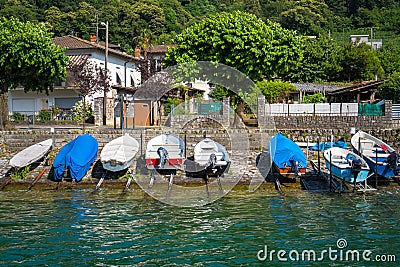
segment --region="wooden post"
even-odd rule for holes
[[[321,174],[320,165],[320,150],[319,145],[320,143],[318,138],[317,141],[317,148],[318,162],[318,172],[319,176]]]
[[[184,157],[186,160],[187,154],[187,134],[185,131],[184,140],[185,149],[184,152]]]
[[[332,153],[330,150],[329,165],[330,163],[329,170],[330,176],[329,187],[330,193],[332,190]]]
[[[378,152],[376,148],[376,155],[375,162],[376,160],[375,169],[375,188],[378,188]]]

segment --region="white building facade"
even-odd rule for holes
[[[63,81],[55,84],[53,91],[48,94],[44,93],[31,92],[25,93],[22,87],[9,91],[8,104],[10,115],[16,112],[27,115],[37,114],[42,110],[47,110],[52,108],[53,106],[63,110],[70,110],[81,98],[78,89],[67,82]],[[141,73],[138,67],[138,63],[139,59],[118,50],[112,48],[108,50],[108,56],[107,67],[110,78],[110,83],[112,90],[108,91],[107,96],[109,100],[114,98],[116,94],[115,88],[129,88],[137,86],[141,83]],[[69,64],[76,64],[83,60],[88,60],[105,69],[105,57],[106,51],[105,47],[94,42],[87,41],[74,36],[55,37],[54,43],[66,49],[65,54],[70,60]],[[104,92],[97,92],[87,97],[88,103],[93,104],[94,99],[100,97],[104,97]],[[112,114],[112,109],[106,112]]]

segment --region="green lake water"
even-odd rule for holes
[[[268,266],[322,266],[399,266],[400,256],[400,202],[399,187],[389,187],[368,195],[349,195],[323,194],[300,191],[289,192],[283,198],[273,191],[254,194],[240,192],[203,207],[183,208],[172,206],[147,198],[139,197],[139,191],[134,191],[120,196],[120,191],[105,189],[96,195],[90,189],[76,189],[60,191],[0,191],[0,265],[5,266]],[[278,260],[276,253],[262,261],[266,245],[268,254],[272,250],[284,250],[287,261]],[[359,250],[360,261],[340,259],[340,253],[345,255],[348,250]],[[322,250],[337,249],[337,259],[332,260],[325,254],[319,262]],[[307,258],[301,259],[304,250],[315,250],[317,260]],[[376,255],[392,259],[395,255],[397,262],[377,263]],[[368,250],[372,251],[365,260],[360,254]],[[299,253],[299,260],[293,251],[290,260],[289,253],[294,250]],[[337,243],[340,238],[347,246]]]

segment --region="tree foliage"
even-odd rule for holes
[[[66,74],[65,68],[67,64],[68,60],[63,51],[60,47],[53,44],[51,36],[43,25],[36,24],[28,22],[24,23],[14,18],[9,19],[3,18],[0,22],[0,119],[0,125],[4,126],[8,112],[8,107],[6,94],[9,89],[13,89],[19,86],[23,86],[25,91],[47,91],[53,87],[54,82],[64,79]]]
[[[275,81],[270,81],[264,80],[256,83],[257,86],[261,91],[266,98],[266,99],[268,103],[272,103],[283,102],[290,91],[295,91],[296,87],[290,83],[277,80]]]
[[[385,99],[389,99],[393,101],[393,103],[400,103],[400,72],[395,72],[390,76],[388,81],[383,84],[379,87],[379,96]]]
[[[323,103],[327,101],[326,97],[324,97],[322,93],[315,93],[311,95],[308,95],[304,96],[303,101],[303,103]]]
[[[9,89],[13,89],[20,85],[24,87],[25,91],[47,91],[52,88],[55,81],[65,78],[66,72],[65,68],[67,64],[68,60],[63,51],[59,46],[53,44],[51,36],[43,25],[28,22],[24,24],[17,19],[2,19],[0,23],[0,73],[1,93],[5,93]]]
[[[251,14],[238,11],[230,13],[223,12],[211,16],[189,27],[176,37],[175,42],[177,46],[168,52],[164,61],[167,66],[193,61],[208,61],[222,63],[235,68],[248,76],[253,80],[261,80],[264,76],[271,77],[285,74],[296,68],[302,57],[302,44],[301,39],[297,37],[295,32],[284,29],[277,24],[270,21],[264,22]]]
[[[331,40],[326,36],[322,36],[318,38],[305,38],[305,44],[304,57],[301,63],[297,69],[289,73],[285,79],[294,82],[319,82],[330,81],[334,74],[342,71],[342,66],[340,65],[339,56],[343,48],[333,40]]]

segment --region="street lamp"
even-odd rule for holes
[[[108,20],[106,23],[102,22],[101,23],[102,26],[105,26],[106,32],[105,51],[105,76],[107,79],[108,71],[108,31],[109,25]],[[106,111],[107,111],[106,107],[107,89],[109,89],[105,87],[108,86],[105,84],[103,99],[103,125],[106,125]]]

